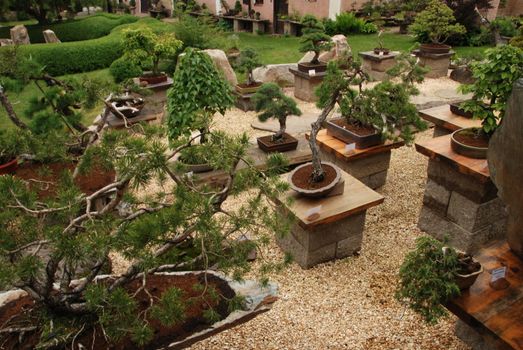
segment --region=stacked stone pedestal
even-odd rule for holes
[[[291,254],[294,260],[303,268],[307,269],[324,262],[348,257],[360,251],[362,243],[366,212],[365,211],[358,214],[351,216],[339,221],[318,226],[309,229],[303,228],[297,224],[293,226],[290,233],[282,237],[277,237],[277,242],[284,251]]]
[[[399,55],[399,52],[392,52],[386,55],[382,55],[376,54],[372,51],[358,53],[363,60],[362,69],[374,80],[385,80],[388,76],[386,72],[394,66],[396,62],[395,57]]]
[[[425,67],[431,69],[424,77],[431,78],[438,78],[447,76],[451,58],[454,54],[453,50],[444,54],[432,54],[426,53],[419,51],[415,51],[414,54],[419,58],[419,62],[420,66]]]
[[[254,110],[254,107],[252,102],[251,99],[254,94],[241,94],[237,92],[235,92],[236,97],[236,101],[235,103],[236,107],[244,111],[249,111]]]
[[[497,189],[491,181],[482,182],[473,176],[464,174],[447,164],[437,160],[429,160],[428,173],[428,178],[423,201],[423,205],[418,223],[418,227],[422,230],[439,239],[449,237],[451,245],[471,253],[475,252],[492,240],[502,238],[506,231],[507,216],[504,204],[497,196]]]
[[[304,101],[311,102],[318,101],[315,92],[316,88],[321,84],[326,74],[325,72],[317,73],[314,75],[310,75],[307,73],[291,68],[290,67],[290,71],[294,76],[294,87],[295,85],[294,95],[295,97]]]

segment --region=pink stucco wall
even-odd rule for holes
[[[288,9],[290,14],[297,13],[302,16],[306,14],[312,14],[319,18],[324,18],[329,16],[329,0],[318,0],[314,1],[306,0],[288,0],[289,5]]]

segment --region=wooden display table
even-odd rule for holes
[[[297,221],[293,226],[290,233],[282,237],[277,238],[278,243],[283,250],[291,254],[296,262],[303,268],[308,268],[323,262],[348,257],[361,250],[361,246],[365,221],[366,210],[383,202],[384,197],[372,190],[350,175],[342,171],[345,189],[343,194],[320,199],[313,199],[302,197],[292,190],[288,191],[283,197],[276,200],[281,211],[287,215],[291,213],[295,216]],[[321,205],[319,216],[312,220],[308,218],[310,210]],[[288,197],[294,198],[291,205],[286,204]],[[287,181],[288,174],[283,174],[282,178]]]
[[[309,102],[313,102],[317,101],[317,97],[315,93],[316,88],[321,84],[324,78],[328,74],[325,72],[319,72],[313,75],[303,72],[293,68],[289,68],[289,70],[294,76],[294,96],[299,99]]]
[[[428,178],[418,225],[420,229],[440,239],[448,235],[452,245],[469,252],[473,253],[487,244],[494,239],[499,239],[505,235],[507,216],[503,202],[497,197],[497,190],[490,177],[487,160],[473,159],[459,155],[452,151],[450,144],[450,135],[437,137],[426,142],[416,143],[416,151],[429,157],[428,172]]]
[[[385,55],[380,55],[373,52],[375,51],[367,51],[363,52],[359,52],[359,56],[362,58],[363,62],[362,67],[363,71],[369,75],[373,80],[383,80],[390,76],[386,72],[393,67],[396,63],[395,58],[401,53],[398,51],[393,51]]]
[[[332,162],[348,173],[355,177],[369,187],[373,189],[377,189],[385,184],[391,156],[391,150],[405,145],[403,141],[395,142],[387,141],[383,144],[365,149],[355,149],[350,151],[346,151],[346,143],[332,136],[328,135],[326,130],[321,130],[317,136],[317,141],[322,158],[326,161]]]
[[[523,350],[523,261],[516,257],[510,250],[506,242],[497,242],[480,251],[476,258],[483,266],[485,271],[478,278],[472,287],[460,296],[447,303],[446,307],[482,337],[489,349],[514,349]],[[507,266],[506,279],[510,284],[507,289],[496,290],[489,285],[492,270],[503,266]],[[469,337],[458,332],[458,334],[466,343]]]
[[[429,122],[435,124],[434,137],[446,135],[463,128],[476,127],[481,127],[481,120],[468,118],[463,117],[455,114],[450,111],[450,107],[448,104],[419,111],[420,117]]]

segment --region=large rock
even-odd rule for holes
[[[473,77],[471,69],[467,66],[460,66],[451,71],[450,78],[451,79],[458,82],[462,84],[471,84],[475,81]]]
[[[7,39],[3,38],[1,39],[0,40],[0,47],[3,46],[8,46],[13,45],[13,41],[11,39]]]
[[[490,140],[488,152],[488,161],[491,177],[498,189],[498,194],[507,206],[509,216],[507,227],[507,238],[510,248],[521,258],[523,258],[523,192],[521,189],[521,176],[523,172],[523,140],[521,132],[523,128],[523,79],[519,79],[514,86],[511,97],[508,103],[508,108],[504,117],[501,125],[496,131]]]
[[[53,31],[48,29],[43,31],[43,35],[46,42],[47,43],[59,43],[61,42]]]
[[[253,70],[253,76],[256,81],[259,81],[264,83],[269,82],[273,82],[283,87],[294,86],[294,78],[293,74],[289,70],[290,68],[297,69],[297,64],[273,64],[262,67],[257,68]]]
[[[213,61],[215,65],[223,74],[227,81],[229,81],[233,86],[238,84],[238,81],[235,72],[230,64],[224,51],[216,49],[208,49],[202,51],[210,56]]]
[[[331,40],[334,42],[334,46],[332,47],[330,51],[324,52],[319,55],[319,60],[326,63],[334,59],[337,59],[341,57],[347,57],[352,55],[351,49],[348,44],[346,36],[342,35],[343,34],[334,35]],[[310,62],[314,56],[314,52],[311,51],[306,53],[299,61],[299,63]]]
[[[15,45],[19,45],[30,44],[30,41],[27,29],[24,25],[17,25],[10,29],[11,40],[12,40]]]

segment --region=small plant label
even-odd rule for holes
[[[308,71],[310,77],[311,76],[316,76],[316,71],[317,70],[313,69]]]
[[[352,143],[345,145],[345,152],[349,154],[355,151],[356,147],[356,144],[355,143]]]
[[[494,282],[498,280],[503,279],[506,277],[506,267],[504,266],[493,270],[492,269],[492,273],[491,282]]]
[[[319,206],[311,208],[305,213],[306,217],[306,220],[311,221],[313,221],[319,218],[322,207],[322,205],[319,205]]]
[[[193,171],[189,171],[191,172],[187,172],[185,175],[188,177],[186,178],[192,179],[193,175]]]

